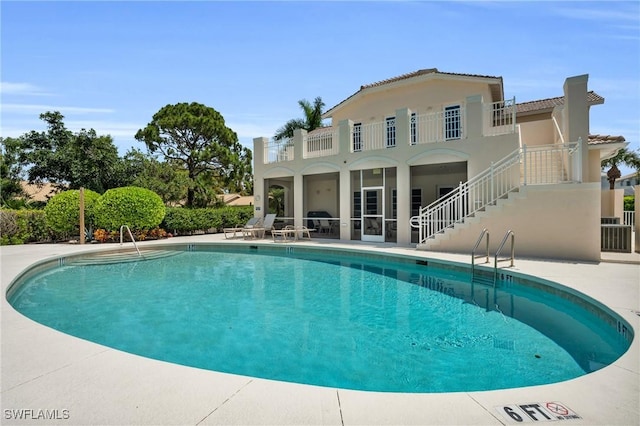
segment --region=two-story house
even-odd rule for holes
[[[504,98],[502,77],[441,72],[436,69],[424,69],[364,86],[325,113],[323,118],[331,120],[331,125],[308,133],[303,130],[296,131],[293,139],[275,142],[263,137],[254,139],[254,180],[255,214],[261,217],[269,206],[269,197],[273,189],[279,189],[285,214],[281,219],[297,225],[313,226],[321,236],[375,242],[393,242],[404,246],[414,244],[420,249],[469,253],[480,232],[485,228],[490,232],[493,251],[508,229],[515,233],[519,255],[590,260],[600,259],[600,161],[623,147],[624,143],[589,143],[589,108],[604,102],[603,98],[587,89],[587,75],[568,78],[564,84],[564,95],[554,98],[517,104],[514,98]]]

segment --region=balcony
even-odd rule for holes
[[[472,122],[482,138],[516,133],[516,116],[515,99],[491,103],[470,103],[468,98],[467,105],[448,106],[442,111],[424,114],[413,113],[407,109],[397,110],[395,116],[369,123],[362,123],[346,120],[341,122],[335,127],[320,128],[308,133],[298,130],[292,139],[277,141],[265,141],[264,146],[264,164],[268,164],[295,160],[294,147],[300,145],[302,159],[308,159],[336,155],[340,153],[341,138],[348,140],[348,150],[352,153],[392,148],[400,144],[406,144],[412,146],[466,139],[469,133],[469,126]],[[400,140],[401,135],[405,136]]]

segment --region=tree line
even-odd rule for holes
[[[135,133],[135,139],[144,144],[146,152],[133,147],[121,158],[110,135],[97,135],[94,129],[72,132],[65,127],[63,115],[57,111],[41,113],[40,118],[46,125],[46,131],[30,131],[16,138],[0,138],[0,202],[3,207],[15,207],[16,199],[24,198],[20,181],[36,184],[50,183],[60,190],[85,188],[101,194],[109,189],[127,186],[138,186],[156,192],[166,204],[200,207],[215,206],[219,201],[217,195],[226,192],[249,194],[253,192],[252,152],[240,144],[236,133],[227,127],[221,114],[213,108],[197,103],[179,103],[161,108],[147,125]]]

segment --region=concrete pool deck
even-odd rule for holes
[[[0,311],[1,399],[1,424],[130,425],[262,424],[285,425],[316,424],[341,425],[370,424],[401,425],[408,424],[431,425],[457,424],[464,425],[497,425],[518,423],[506,416],[502,407],[537,403],[556,402],[568,407],[581,418],[565,421],[577,425],[640,425],[640,349],[638,334],[640,330],[640,254],[603,256],[608,262],[584,263],[519,259],[511,270],[544,278],[575,289],[603,303],[623,317],[634,328],[635,338],[629,350],[613,364],[583,377],[555,384],[495,391],[430,394],[410,394],[365,392],[287,383],[208,371],[144,358],[70,336],[34,322],[15,311],[6,301],[6,290],[15,277],[31,265],[42,259],[73,254],[81,251],[115,249],[115,245],[54,245],[4,246],[0,248],[3,297]],[[384,244],[350,244],[318,239],[293,245],[307,244],[415,255],[469,264],[471,256],[418,251]],[[219,242],[243,245],[243,240],[225,240],[222,234],[216,234],[138,243],[141,247],[168,243]],[[542,415],[536,413],[537,422],[546,420]]]

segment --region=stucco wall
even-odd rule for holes
[[[338,181],[330,176],[326,178],[321,177],[311,176],[310,179],[304,179],[305,185],[304,193],[309,194],[306,198],[306,207],[303,209],[306,216],[309,211],[327,211],[333,217],[339,217],[338,198]]]
[[[535,121],[523,123],[519,123],[522,144],[529,146],[546,145],[554,143],[553,135],[554,135],[553,123],[551,119],[549,119],[542,121]]]
[[[454,236],[435,245],[432,250],[470,253],[483,228],[487,228],[490,233],[490,252],[493,256],[505,233],[511,229],[515,235],[515,257],[530,257],[590,261],[600,261],[600,221],[599,184],[568,184],[566,185],[530,186],[522,189],[516,200],[501,202],[498,206],[489,208],[491,214],[473,220]]]
[[[624,202],[623,203],[624,190],[620,189],[610,190],[611,189],[601,190],[601,217],[616,217],[620,219],[621,224],[623,220]]]
[[[488,85],[484,82],[473,82],[447,79],[443,78],[432,78],[419,83],[409,82],[398,83],[388,86],[370,88],[355,96],[333,112],[332,123],[334,127],[342,120],[349,119],[363,124],[383,120],[387,117],[394,116],[396,108],[406,107],[419,114],[441,111],[447,106],[459,104],[464,105],[466,97],[470,95],[481,95],[486,102],[491,102],[491,94]]]

